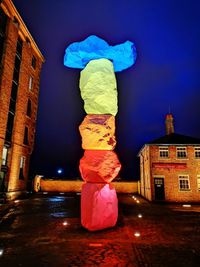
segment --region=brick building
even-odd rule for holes
[[[166,135],[144,145],[139,153],[140,161],[141,186],[140,190],[142,196],[151,201],[188,202],[200,202],[200,139],[174,133],[173,117],[171,114],[167,114],[165,124],[166,122]]]
[[[7,197],[11,199],[17,195],[26,191],[28,176],[29,163],[34,144],[34,140],[38,102],[40,75],[42,65],[44,59],[34,40],[16,9],[11,0],[0,1],[0,192],[6,193]]]

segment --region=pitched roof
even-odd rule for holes
[[[169,144],[169,145],[173,144],[182,145],[180,144],[188,145],[192,145],[196,144],[200,145],[200,139],[198,138],[191,137],[179,134],[173,133],[172,134],[166,135],[152,141],[147,143],[147,145],[156,144],[162,145],[163,144]]]

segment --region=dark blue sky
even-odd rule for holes
[[[122,1],[112,0],[91,1],[63,0],[52,1],[46,0],[13,0],[16,6],[44,56],[46,60],[42,70],[35,150],[32,159],[31,168],[36,173],[55,176],[57,167],[63,167],[65,177],[74,177],[79,176],[78,168],[79,160],[83,152],[80,148],[81,142],[78,127],[85,115],[78,85],[80,71],[64,67],[63,62],[64,50],[70,43],[81,40],[92,34],[97,35],[113,45],[129,40],[134,42],[137,50],[138,57],[135,65],[129,69],[117,74],[119,98],[119,110],[116,123],[117,129],[116,133],[118,142],[116,150],[122,163],[121,177],[128,179],[138,178],[138,167],[136,157],[137,153],[144,143],[161,136],[165,134],[164,120],[170,106],[175,119],[175,132],[200,138],[200,15],[200,0],[126,0]]]

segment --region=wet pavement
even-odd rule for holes
[[[20,266],[25,267],[41,267],[92,266],[111,267],[115,266],[120,267],[130,266],[137,267],[193,267],[200,266],[200,205],[195,205],[184,207],[180,204],[161,204],[149,203],[137,196],[135,200],[131,195],[119,195],[119,219],[116,227],[111,229],[95,232],[89,232],[80,226],[80,195],[75,194],[60,194],[56,195],[44,194],[33,195],[28,199],[21,200],[0,206],[0,267]]]

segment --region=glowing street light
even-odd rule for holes
[[[138,218],[142,218],[143,217],[142,214],[138,214]]]
[[[62,225],[67,226],[68,224],[68,222],[66,221],[62,223],[64,224]]]
[[[63,169],[61,168],[60,167],[57,171],[58,174],[62,174],[63,173]]]
[[[138,201],[137,199],[136,203],[140,203],[139,199]]]

